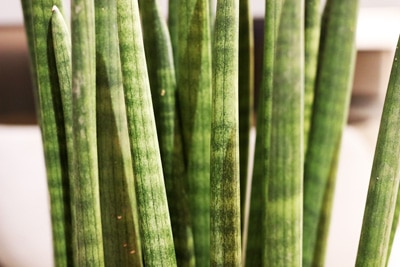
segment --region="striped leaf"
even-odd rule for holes
[[[104,266],[103,242],[100,209],[99,183],[98,168],[96,119],[96,61],[95,25],[94,2],[89,0],[74,0],[71,6],[72,64],[72,108],[73,130],[73,159],[74,169],[71,178],[71,199],[74,266]]]
[[[241,262],[240,195],[239,151],[238,90],[238,66],[239,10],[239,0],[218,0],[217,5],[213,44],[213,83],[212,106],[211,137],[211,172],[210,177],[211,193],[210,204],[211,238],[210,242],[211,246],[211,266],[239,266]]]
[[[97,133],[101,211],[104,246],[105,263],[109,266],[142,266],[142,260],[139,230],[136,196],[128,132],[119,50],[117,24],[117,17],[116,0],[97,0],[95,4],[96,42],[96,84],[97,90],[96,103]]]
[[[265,220],[266,226],[264,230],[265,245],[263,257],[264,263],[273,266],[301,266],[302,232],[303,146],[303,73],[304,69],[303,46],[303,2],[296,0],[284,0],[278,28],[274,61],[273,78],[271,124],[270,151],[269,157],[270,161],[267,182],[267,192]]]
[[[162,264],[166,266],[176,266],[175,253],[163,175],[160,152],[158,145],[157,134],[146,64],[139,11],[137,1],[127,0],[117,0],[118,24],[118,31],[123,81],[131,151],[132,157],[138,208],[139,212],[140,233],[143,250],[144,261],[146,266],[158,266]]]
[[[177,71],[177,96],[178,114],[181,124],[184,157],[187,170],[187,186],[191,215],[196,261],[197,266],[207,266],[209,262],[210,232],[210,159],[211,91],[211,54],[209,8],[209,0],[187,0],[179,2],[179,9],[174,11],[178,18],[178,37],[179,35],[176,67]]]
[[[248,227],[248,239],[245,258],[246,262],[246,266],[264,266],[263,261],[264,242],[265,220],[265,206],[267,198],[267,183],[269,168],[270,135],[271,127],[272,97],[274,59],[276,43],[276,36],[279,22],[281,6],[284,1],[272,1],[266,1],[265,11],[264,38],[263,69],[257,115],[256,140],[253,175],[252,173],[252,180],[250,202],[250,211]]]
[[[386,266],[390,236],[396,204],[400,178],[399,167],[400,141],[400,133],[397,126],[400,125],[400,108],[399,104],[400,98],[400,66],[398,62],[400,56],[399,41],[393,63],[386,95],[381,121],[370,180],[361,233],[356,262],[356,266]]]
[[[305,45],[305,65],[304,78],[305,82],[304,91],[305,91],[304,98],[304,149],[306,150],[307,146],[308,138],[310,127],[312,112],[312,106],[314,97],[315,79],[317,74],[318,58],[319,44],[321,25],[321,19],[320,10],[321,0],[305,0],[305,21],[304,25]]]
[[[142,21],[144,42],[152,95],[153,105],[156,122],[158,138],[160,149],[171,220],[176,254],[178,266],[194,266],[195,264],[193,240],[187,195],[185,186],[186,178],[185,168],[183,156],[182,139],[180,132],[178,117],[176,113],[176,82],[174,65],[172,53],[172,48],[167,26],[161,14],[157,0],[139,0]]]
[[[327,186],[329,177],[335,160],[336,154],[340,152],[337,147],[340,142],[343,128],[346,122],[349,104],[354,65],[355,51],[355,31],[358,7],[358,1],[328,0],[323,15],[320,43],[317,75],[312,118],[309,135],[304,168],[304,220],[303,227],[304,231],[303,250],[303,266],[312,266],[313,258],[322,248],[316,247],[317,239],[326,238],[326,233],[321,236],[317,235],[319,222],[328,211],[324,203],[324,194],[330,190]]]
[[[24,15],[25,27],[27,35],[30,52],[31,62],[31,67],[34,81],[36,106],[42,137],[50,202],[53,242],[53,251],[56,266],[68,266],[72,257],[69,248],[71,244],[69,194],[67,147],[66,142],[64,123],[64,115],[62,109],[61,92],[56,65],[53,39],[51,26],[52,10],[53,5],[61,6],[61,1],[29,1],[21,0]]]

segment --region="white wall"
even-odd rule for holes
[[[360,50],[392,50],[395,48],[400,31],[400,1],[396,0],[361,0],[361,6],[357,31],[357,45]],[[10,1],[4,0],[0,0],[0,25],[23,25],[23,18],[20,0],[14,0]],[[254,16],[259,17],[264,15],[265,0],[250,0],[251,9]],[[167,10],[167,6],[168,0],[160,0],[164,10]],[[69,6],[71,0],[64,0],[65,4],[65,8]]]
[[[23,22],[23,17],[21,7],[20,0],[0,0],[0,25],[21,25]],[[251,7],[254,15],[259,16],[263,15],[264,11],[264,0],[251,0]],[[164,10],[167,10],[167,6],[168,0],[159,0],[161,5],[163,6]],[[66,8],[72,0],[64,0]]]

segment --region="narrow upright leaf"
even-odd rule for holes
[[[67,266],[71,264],[71,252],[69,249],[71,245],[69,193],[68,170],[68,164],[64,123],[64,116],[62,108],[60,84],[59,84],[54,51],[53,38],[51,28],[52,9],[53,5],[61,6],[61,1],[30,1],[22,0],[21,2],[23,9],[26,32],[30,51],[31,63],[35,92],[36,108],[42,136],[45,160],[47,178],[50,201],[53,243],[53,252],[56,266]]]
[[[63,123],[65,134],[66,158],[63,158],[63,165],[67,164],[68,174],[72,176],[73,164],[73,146],[72,111],[72,85],[71,38],[64,18],[57,6],[53,6],[52,25],[52,35],[54,51],[59,84],[62,105],[58,112],[63,112],[63,122],[59,121],[58,123]],[[67,216],[65,221],[66,229],[65,241],[67,253],[68,262],[72,261],[72,248],[71,221],[70,198],[69,193],[65,190],[69,190],[69,180],[63,187],[66,192],[64,200],[64,206],[69,208],[65,211]],[[56,266],[62,266],[66,263],[61,255],[54,255]],[[57,245],[55,242],[54,245],[55,249]],[[62,125],[57,126],[62,128]]]
[[[301,266],[302,244],[302,227],[303,151],[303,91],[304,85],[303,73],[304,69],[303,44],[304,40],[303,31],[303,14],[304,2],[297,0],[284,0],[278,29],[275,53],[273,75],[271,130],[269,157],[270,161],[267,182],[267,195],[265,213],[266,226],[264,230],[265,244],[263,258],[264,264],[272,266]]]
[[[187,170],[187,186],[191,216],[196,259],[196,265],[200,267],[209,265],[210,231],[210,148],[211,102],[211,49],[209,17],[209,0],[181,0],[177,13],[179,41],[178,45],[177,77],[177,104],[179,108],[178,115],[180,117],[183,140],[184,157]]]
[[[211,173],[210,177],[211,191],[211,214],[211,266],[240,266],[241,260],[240,201],[239,145],[238,96],[238,72],[239,10],[239,0],[218,0],[214,33],[213,58],[213,79],[211,139]]]
[[[72,62],[72,108],[74,148],[73,160],[74,168],[71,178],[71,196],[74,266],[104,266],[103,242],[100,209],[99,185],[97,147],[96,116],[96,56],[94,4],[92,0],[74,0],[71,4]]]
[[[324,248],[316,247],[317,239],[327,237],[326,233],[322,236],[317,235],[320,221],[327,211],[324,203],[327,198],[323,195],[330,190],[327,186],[336,154],[340,152],[337,147],[340,143],[343,128],[346,122],[348,111],[354,66],[355,52],[355,34],[358,6],[358,1],[334,0],[328,0],[323,14],[317,74],[312,116],[304,167],[304,218],[303,227],[304,231],[303,248],[303,267],[312,266],[315,253]],[[334,186],[333,182],[329,184]]]
[[[177,261],[178,266],[195,266],[193,239],[186,188],[186,177],[179,120],[177,115],[176,94],[176,84],[175,71],[172,53],[172,48],[167,26],[164,19],[161,14],[157,0],[139,0],[142,21],[144,42],[152,95],[154,112],[155,116],[165,182],[166,187]]]
[[[121,62],[130,142],[139,213],[140,233],[143,250],[144,262],[146,266],[176,266],[176,260],[166,193],[163,175],[160,152],[158,144],[156,127],[151,96],[149,80],[147,71],[138,4],[136,0],[117,0],[119,47],[120,45]]]
[[[96,80],[97,94],[96,98],[98,151],[101,211],[104,246],[105,265],[110,266],[142,266],[142,262],[136,196],[129,139],[120,60],[117,25],[117,12],[115,0],[96,0],[95,5],[96,43]]]
[[[266,202],[268,198],[267,193],[267,183],[269,168],[270,135],[271,127],[272,97],[274,60],[276,45],[276,37],[279,23],[281,6],[283,1],[267,0],[265,8],[264,38],[262,78],[260,90],[260,96],[258,99],[258,105],[256,129],[256,140],[253,175],[252,173],[252,180],[250,202],[250,211],[248,227],[248,238],[245,256],[246,266],[264,266],[263,261],[264,246],[265,216],[265,212]]]
[[[381,267],[386,266],[390,236],[396,204],[400,178],[400,164],[399,160],[400,148],[400,131],[397,129],[400,124],[400,66],[398,60],[400,57],[400,38],[399,40],[393,63],[384,105],[372,169],[366,203],[357,258],[355,266],[377,266]]]
[[[308,136],[310,127],[312,111],[312,106],[314,98],[315,79],[317,74],[318,59],[319,43],[321,27],[321,18],[320,10],[321,0],[305,0],[305,17],[304,24],[305,46],[305,63],[304,80],[305,84],[304,89],[305,92],[304,97],[304,149],[307,149]]]
[[[392,248],[397,231],[399,223],[400,217],[400,194],[397,194],[396,206],[394,214],[393,220],[390,237],[388,248],[387,262],[386,265],[387,267],[389,262],[392,250]]]
[[[73,143],[72,120],[72,82],[71,41],[71,37],[63,16],[57,6],[53,6],[52,24],[52,32],[54,48],[54,52],[61,95],[63,116],[64,120],[64,125],[66,137],[68,167],[68,169],[72,171],[73,167],[72,157],[73,155]]]

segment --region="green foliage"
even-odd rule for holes
[[[321,18],[318,0],[266,0],[262,77],[256,116],[256,145],[253,165],[248,161],[249,137],[253,115],[253,52],[252,21],[248,0],[218,0],[215,15],[212,0],[170,0],[168,21],[162,15],[157,0],[74,0],[71,6],[71,34],[60,9],[61,3],[47,0],[21,1],[30,51],[38,114],[43,140],[51,208],[55,266],[323,266],[330,220],[341,137],[348,110],[355,52],[354,41],[358,1],[328,0]],[[399,71],[397,51],[388,88],[371,178],[356,266],[386,266],[400,210],[398,165],[399,143]],[[246,187],[251,185],[251,196],[247,195]],[[252,180],[246,178],[252,170]]]
[[[213,44],[213,83],[211,133],[211,167],[210,182],[211,186],[210,217],[211,225],[210,234],[211,238],[210,259],[211,266],[239,266],[241,262],[240,199],[239,146],[238,89],[238,76],[239,10],[239,1],[222,0],[217,2],[217,6]]]
[[[105,264],[109,266],[142,266],[142,258],[139,234],[138,214],[131,153],[129,147],[129,138],[123,87],[121,64],[119,53],[118,31],[113,30],[117,27],[117,15],[116,0],[95,1],[96,43],[96,105],[97,137],[99,172],[100,194],[102,225],[104,244]]]
[[[398,156],[400,152],[400,133],[397,128],[400,123],[400,66],[397,59],[400,57],[399,41],[394,59],[383,110],[379,132],[371,174],[361,234],[356,263],[356,266],[386,266],[389,246],[390,235],[391,235],[399,186],[399,163]]]
[[[333,0],[335,1],[327,1],[323,15],[321,30],[317,77],[315,83],[313,109],[304,167],[304,218],[303,227],[304,231],[303,246],[303,266],[313,266],[313,258],[321,248],[315,247],[319,238],[326,238],[326,235],[318,235],[318,226],[327,208],[324,203],[324,197],[327,201],[326,206],[330,201],[323,196],[332,189],[326,187],[335,183],[328,183],[336,156],[341,139],[342,131],[347,119],[355,58],[355,35],[358,1]]]
[[[24,13],[25,25],[28,41],[30,47],[31,65],[34,80],[35,96],[37,107],[37,113],[42,135],[48,185],[51,207],[51,218],[53,226],[52,232],[53,236],[55,263],[60,266],[67,266],[70,262],[71,258],[71,237],[70,218],[71,214],[69,201],[70,195],[68,175],[69,175],[68,164],[68,160],[66,148],[66,137],[61,100],[61,91],[57,72],[52,32],[50,27],[51,23],[53,3],[61,6],[60,1],[25,1],[21,1]],[[59,37],[55,37],[57,41]]]
[[[211,41],[209,10],[209,0],[181,0],[171,12],[177,16],[176,34],[178,34],[178,41],[175,49],[176,55],[177,101],[178,113],[182,134],[183,156],[186,167],[186,183],[188,195],[189,208],[191,212],[191,220],[196,260],[196,265],[201,267],[209,265],[210,245],[210,153],[211,109]]]

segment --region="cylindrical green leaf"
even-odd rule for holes
[[[400,150],[400,131],[397,129],[400,124],[400,67],[398,60],[400,57],[400,38],[399,40],[393,63],[384,105],[372,169],[364,214],[363,222],[357,257],[356,266],[374,266],[381,267],[386,266],[390,236],[398,191],[400,178],[399,172],[400,170],[399,158]]]
[[[68,168],[73,170],[72,159],[73,144],[72,121],[72,83],[71,40],[70,34],[63,16],[57,6],[53,6],[52,25],[52,32],[54,48],[54,52],[56,64],[59,83],[61,95],[63,115],[64,115],[64,124],[66,136],[68,158]]]
[[[176,260],[166,193],[163,176],[160,152],[158,144],[156,127],[149,83],[143,43],[140,18],[137,0],[117,0],[118,22],[118,30],[126,108],[135,182],[139,215],[140,233],[143,250],[144,262],[146,266],[176,266]]]
[[[129,141],[120,59],[117,25],[117,12],[115,0],[97,0],[95,4],[96,44],[96,77],[97,97],[96,107],[99,172],[101,210],[105,263],[108,266],[142,266],[142,261],[135,187]]]
[[[179,39],[177,55],[178,60],[176,64],[177,72],[177,104],[179,108],[178,113],[181,123],[184,157],[187,170],[187,189],[191,214],[196,260],[196,265],[201,267],[209,265],[210,229],[210,144],[211,118],[211,50],[209,16],[209,0],[180,0],[179,9],[174,15],[178,16],[178,29]]]
[[[314,254],[323,248],[316,247],[317,239],[326,238],[327,234],[317,235],[319,222],[326,212],[327,207],[324,203],[324,194],[330,190],[326,188],[331,171],[336,154],[340,152],[337,147],[340,143],[343,128],[347,118],[354,66],[355,52],[355,34],[358,6],[358,1],[334,0],[328,0],[323,15],[319,52],[318,71],[316,79],[312,118],[309,135],[304,168],[304,218],[303,227],[304,231],[303,250],[303,266],[312,266]]]
[[[397,194],[396,206],[394,214],[393,220],[390,237],[388,251],[386,266],[388,266],[389,261],[390,259],[392,248],[397,231],[400,218],[400,194]]]
[[[189,211],[189,206],[186,190],[186,178],[179,121],[176,111],[177,107],[175,98],[176,94],[176,82],[174,65],[172,53],[172,48],[167,26],[163,18],[156,0],[144,0],[139,1],[142,21],[144,42],[152,95],[154,112],[155,116],[160,149],[171,220],[177,261],[178,266],[195,266],[193,239]]]
[[[317,73],[318,57],[319,45],[321,18],[320,10],[321,0],[305,0],[305,20],[304,24],[305,46],[305,66],[304,77],[305,81],[304,92],[305,90],[304,99],[304,148],[306,151],[311,120],[312,111],[312,107],[314,96],[315,80]]]
[[[96,56],[94,4],[92,0],[74,0],[71,4],[72,62],[72,109],[74,146],[73,157],[74,168],[71,180],[71,199],[74,266],[104,266],[102,228],[101,223],[97,147],[96,116],[96,67],[95,62]]]
[[[57,6],[53,6],[52,25],[52,35],[56,65],[59,83],[62,107],[61,106],[59,112],[63,112],[63,121],[60,121],[58,127],[62,127],[62,122],[65,132],[66,158],[63,159],[63,165],[68,164],[68,172],[71,176],[73,168],[73,141],[72,118],[72,89],[71,42],[71,38],[63,16]],[[67,214],[65,243],[67,248],[67,256],[70,262],[72,259],[72,239],[70,226],[71,224],[71,216],[69,192],[68,195],[66,193],[64,200],[64,205],[68,207]],[[63,257],[59,255],[55,255],[55,261],[57,266],[61,266],[65,264],[63,261]],[[69,187],[69,181],[64,187],[66,191]]]
[[[279,23],[280,13],[282,1],[268,0],[265,7],[264,38],[263,66],[262,71],[262,78],[260,90],[260,96],[258,99],[258,105],[256,129],[256,141],[250,200],[250,211],[248,227],[248,237],[245,256],[246,266],[263,266],[264,237],[265,223],[265,206],[267,197],[267,183],[269,168],[270,135],[271,127],[272,98],[273,78],[273,71],[276,41],[276,36]]]
[[[41,131],[43,144],[50,202],[53,242],[53,251],[56,266],[68,266],[71,262],[71,252],[69,249],[71,245],[70,220],[69,193],[68,170],[68,164],[64,123],[64,116],[62,108],[61,93],[60,85],[58,80],[52,31],[51,27],[52,9],[53,5],[61,6],[61,1],[29,1],[21,0],[24,16],[25,26],[31,58],[31,67],[33,76],[35,92],[36,108]]]
[[[238,68],[239,8],[239,0],[218,0],[217,5],[213,44],[213,83],[211,137],[211,169],[210,180],[211,196],[210,201],[211,243],[211,266],[240,266],[241,260],[240,202],[239,143],[238,98]]]
[[[329,228],[331,223],[332,213],[331,213],[334,197],[337,172],[337,169],[340,153],[335,151],[335,156],[332,163],[331,167],[331,171],[329,175],[324,194],[324,207],[321,213],[320,219],[318,225],[318,230],[317,235],[321,237],[317,239],[315,247],[319,248],[318,249],[317,253],[314,253],[313,266],[324,266],[325,264],[327,249]],[[336,148],[339,152],[340,147],[341,139],[339,139]]]
[[[303,1],[293,0],[285,0],[283,4],[278,28],[274,61],[273,78],[270,149],[269,156],[270,161],[267,182],[267,195],[264,220],[266,224],[264,231],[265,244],[263,256],[264,264],[274,266],[301,266],[302,246],[302,221],[303,157],[303,93],[304,85],[303,73],[304,69],[303,44],[304,40],[303,31]]]

